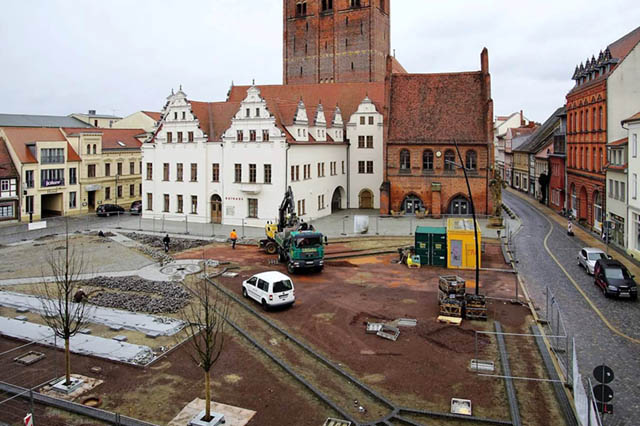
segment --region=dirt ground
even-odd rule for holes
[[[268,312],[270,318],[397,404],[412,408],[448,412],[451,397],[471,399],[474,415],[509,420],[509,411],[503,380],[481,377],[467,370],[470,360],[476,357],[475,330],[493,331],[493,320],[499,320],[507,332],[526,332],[531,321],[528,309],[523,306],[498,300],[489,302],[489,322],[464,321],[460,327],[437,323],[437,279],[439,275],[451,275],[452,271],[436,268],[411,269],[390,262],[398,256],[392,254],[329,261],[321,274],[295,274],[296,303],[292,308]],[[257,411],[249,425],[321,425],[327,417],[337,415],[241,337],[230,330],[227,345],[213,372],[213,400]],[[204,396],[202,371],[195,366],[185,346],[181,346],[148,368],[135,367],[83,356],[72,355],[72,372],[105,380],[94,392],[103,402],[101,408],[160,424],[166,424],[192,399]],[[255,273],[267,270],[287,271],[282,265],[272,264],[275,258],[262,253],[254,246],[239,246],[233,251],[228,244],[213,244],[176,255],[181,258],[207,258],[237,263],[239,275],[234,278],[216,278],[218,282],[240,295],[242,281]],[[516,382],[523,424],[531,425],[564,424],[549,385],[536,382]],[[535,345],[507,340],[512,366],[519,372],[544,376]],[[515,294],[513,273],[482,271],[480,277],[480,293],[497,298],[513,298]],[[367,320],[392,320],[401,317],[418,319],[417,328],[401,328],[400,336],[395,343],[364,332]],[[4,372],[18,368],[29,369],[32,380],[51,378],[51,365],[41,361],[29,367],[16,366],[11,357],[0,357],[0,381]],[[39,407],[39,411],[49,426],[66,425],[98,424]],[[478,339],[478,357],[500,363],[494,337],[485,336]],[[505,269],[498,244],[487,242],[483,258],[483,267]],[[390,242],[361,244],[357,246],[342,242],[330,245],[328,250],[335,253],[353,248],[366,249],[391,246]],[[20,343],[0,337],[0,354]],[[454,271],[467,280],[475,279],[475,271]],[[429,420],[430,425],[452,425],[461,423]],[[39,348],[53,360],[56,350]],[[4,419],[0,404],[0,421],[14,422],[14,418]],[[98,375],[90,370],[97,365],[103,370]]]

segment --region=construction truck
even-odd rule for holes
[[[309,269],[320,271],[324,268],[324,245],[328,242],[324,234],[315,231],[312,225],[306,223],[295,214],[294,201],[292,189],[288,187],[283,200],[279,208],[277,223],[267,223],[265,227],[266,238],[260,240],[260,247],[270,254],[278,254],[278,261],[287,265],[287,269],[291,273],[304,269]]]

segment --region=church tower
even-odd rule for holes
[[[390,52],[390,0],[284,0],[284,9],[283,84],[343,82],[369,82],[384,81],[386,66],[386,59]]]

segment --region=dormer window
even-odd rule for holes
[[[260,108],[256,108],[256,117],[260,117]]]
[[[250,109],[248,108],[246,108],[246,117],[249,118],[250,116]]]

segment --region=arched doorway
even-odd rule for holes
[[[415,214],[416,211],[424,211],[424,205],[421,199],[417,196],[413,194],[409,194],[411,195],[406,196],[402,204],[402,210],[407,214]]]
[[[471,214],[471,209],[469,200],[465,196],[459,195],[453,199],[450,203],[448,211],[450,215],[467,215]]]
[[[344,190],[341,186],[338,186],[334,191],[331,202],[331,212],[334,213],[342,209],[343,209],[343,203],[345,191]]]
[[[579,205],[578,214],[579,214],[578,218],[587,220],[588,212],[589,212],[587,204],[588,204],[588,197],[587,192],[585,187],[583,186],[580,190],[579,195],[579,199],[578,201]]]
[[[211,222],[219,224],[222,220],[222,201],[220,195],[214,194],[211,198]]]
[[[367,189],[363,189],[359,194],[359,208],[362,209],[373,209],[373,194],[371,190]]]

